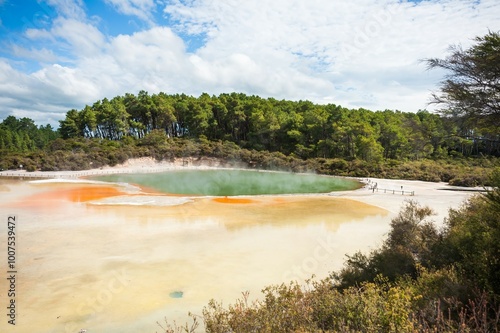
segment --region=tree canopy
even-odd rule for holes
[[[28,152],[43,148],[52,140],[58,137],[58,133],[54,130],[50,124],[40,126],[36,126],[33,120],[25,117],[18,119],[13,116],[9,116],[0,123],[0,151],[7,151]]]
[[[496,139],[492,141],[483,141],[463,135],[462,128],[450,120],[424,110],[414,113],[387,110],[374,112],[366,109],[348,109],[334,104],[320,105],[307,101],[287,101],[235,93],[212,96],[205,94],[195,97],[182,94],[169,95],[164,93],[152,94],[142,91],[137,96],[131,93],[95,102],[92,106],[87,105],[81,110],[70,110],[60,124],[60,132],[63,138],[75,138],[79,137],[118,140],[128,137],[140,140],[156,130],[164,133],[167,138],[183,137],[196,139],[202,137],[210,141],[231,141],[243,148],[259,150],[277,151],[303,159],[319,157],[328,158],[360,159],[374,163],[382,159],[405,159],[440,158],[451,153],[467,156],[482,154],[500,155],[500,142]]]
[[[431,58],[426,60],[429,69],[440,68],[448,72],[441,84],[441,93],[433,93],[433,102],[443,106],[442,112],[446,115],[450,115],[462,117],[469,121],[478,122],[487,127],[494,126],[498,135],[500,123],[500,33],[490,31],[486,36],[475,37],[475,44],[464,51],[461,46],[454,46],[450,47],[451,54],[444,59]]]

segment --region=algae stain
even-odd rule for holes
[[[175,299],[182,298],[184,293],[181,291],[174,291],[169,294],[169,296],[172,298],[177,298]]]

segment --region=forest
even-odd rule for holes
[[[138,95],[128,94],[98,101],[91,106],[86,106],[81,110],[70,110],[60,125],[60,133],[63,138],[73,138],[78,137],[117,140],[127,137],[141,139],[154,131],[160,131],[168,137],[205,138],[210,141],[230,141],[243,148],[256,150],[279,151],[287,155],[292,154],[302,159],[318,157],[327,158],[361,159],[367,161],[378,161],[382,159],[406,159],[439,158],[458,154],[462,156],[485,155],[500,156],[500,139],[497,129],[457,123],[424,110],[416,113],[406,113],[388,110],[374,112],[363,109],[348,109],[332,104],[320,105],[307,101],[279,101],[271,98],[265,99],[240,93],[222,94],[218,96],[203,94],[197,98],[183,94],[169,95],[162,93],[150,95],[142,90]]]
[[[4,157],[9,152],[18,152],[25,153],[43,149],[53,140],[59,137],[59,133],[48,124],[45,126],[37,126],[33,120],[28,118],[24,118],[18,119],[13,116],[7,116],[0,124],[0,151]]]

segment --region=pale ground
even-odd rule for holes
[[[436,214],[433,218],[437,225],[441,226],[450,208],[459,208],[463,202],[483,188],[464,188],[451,186],[446,183],[403,180],[394,180],[371,178],[361,180],[369,184],[363,188],[355,191],[341,192],[334,192],[329,195],[337,197],[347,198],[359,201],[386,209],[393,214],[397,214],[403,203],[407,200],[412,200],[417,202],[423,206],[428,206],[433,209]],[[371,188],[376,182],[378,189],[374,192]],[[410,195],[412,191],[414,195]],[[404,190],[404,195],[401,194]]]
[[[77,171],[43,171],[27,172],[24,170],[12,170],[0,171],[0,176],[14,177],[39,178],[71,179],[94,175],[100,175],[116,173],[121,173],[158,172],[171,170],[188,169],[205,169],[226,167],[231,168],[239,167],[236,165],[225,165],[216,159],[207,158],[195,159],[191,158],[181,159],[176,159],[174,162],[166,161],[157,162],[154,158],[146,157],[141,158],[128,159],[125,163],[112,166],[106,166],[101,168]]]
[[[360,181],[367,183],[365,187],[355,191],[339,192],[332,192],[331,196],[347,198],[384,208],[393,214],[397,213],[405,200],[414,200],[433,209],[436,214],[433,218],[437,224],[441,225],[450,208],[458,208],[469,197],[473,195],[483,188],[466,188],[454,187],[442,182],[430,182],[403,180],[395,180],[371,178],[359,178]],[[152,158],[145,157],[141,158],[130,159],[123,164],[110,167],[79,171],[37,172],[27,172],[23,170],[7,171],[0,172],[0,176],[23,176],[27,178],[41,178],[74,179],[87,176],[117,173],[158,172],[170,170],[189,169],[236,168],[241,167],[235,164],[225,165],[216,159],[208,158],[195,159],[191,158],[177,159],[173,162],[165,161],[159,162]],[[377,192],[370,188],[377,183]]]
[[[75,333],[84,328],[91,332],[125,333],[159,331],[156,322],[166,317],[185,323],[188,310],[198,314],[211,297],[229,304],[248,289],[255,298],[263,286],[293,280],[302,281],[314,275],[322,277],[342,266],[346,254],[377,248],[387,233],[389,219],[396,214],[405,200],[415,200],[434,209],[438,214],[434,219],[440,225],[450,207],[456,208],[474,192],[457,189],[449,192],[447,184],[416,181],[373,179],[359,179],[369,185],[358,190],[325,194],[253,197],[250,204],[229,204],[215,202],[211,197],[185,198],[161,195],[127,195],[127,202],[134,200],[132,205],[116,206],[111,197],[97,201],[102,204],[71,201],[53,194],[68,195],[73,190],[87,191],[94,185],[77,177],[122,172],[156,172],[169,170],[195,168],[239,167],[235,165],[222,165],[213,159],[191,160],[159,163],[149,158],[128,160],[124,165],[84,171],[41,172],[9,171],[0,172],[0,176],[48,179],[40,183],[12,181],[3,179],[0,183],[0,216],[15,214],[19,217],[20,238],[18,264],[23,277],[18,280],[19,332],[62,332]],[[143,201],[160,200],[167,200],[157,205],[142,206]],[[0,279],[0,297],[7,287],[7,280]],[[0,332],[11,330],[3,319],[0,323]],[[0,228],[0,245],[6,238],[6,228]],[[169,295],[181,290],[185,295],[177,300]],[[53,178],[60,179],[63,184],[51,184]],[[369,189],[377,182],[378,192]],[[401,195],[401,185],[406,194]],[[122,203],[124,197],[115,199]]]

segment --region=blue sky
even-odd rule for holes
[[[80,109],[103,98],[146,90],[150,92],[183,93],[197,96],[204,92],[217,95],[224,92],[241,92],[280,99],[309,100],[318,103],[333,103],[352,108],[389,109],[413,112],[427,108],[431,91],[435,91],[444,73],[427,71],[420,59],[446,56],[449,45],[460,44],[465,48],[471,45],[473,37],[500,30],[500,2],[496,0],[473,1],[463,0],[439,0],[415,1],[393,0],[251,0],[0,0],[0,120],[9,115],[32,118],[39,124],[51,123],[55,126],[70,108]]]

